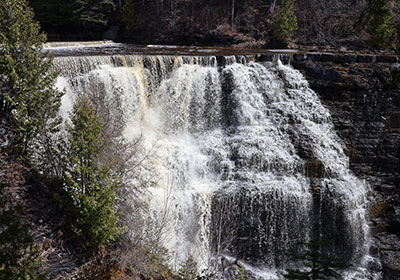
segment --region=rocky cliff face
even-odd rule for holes
[[[294,57],[293,65],[305,74],[312,88],[318,93],[325,104],[330,110],[338,133],[345,143],[350,160],[352,170],[360,177],[366,180],[371,187],[370,195],[372,202],[370,212],[370,225],[375,245],[371,250],[371,254],[379,256],[381,260],[384,279],[389,280],[400,279],[400,64],[396,63],[396,58],[368,57],[357,55],[342,57],[319,54],[313,56],[298,55]]]

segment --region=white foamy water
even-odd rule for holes
[[[194,257],[201,268],[216,267],[222,255],[229,259],[240,259],[244,262],[246,270],[251,272],[259,279],[278,279],[279,271],[291,263],[286,253],[300,242],[305,242],[315,237],[330,241],[330,251],[355,266],[342,273],[346,279],[368,279],[374,275],[366,271],[369,236],[365,216],[367,185],[352,174],[343,144],[335,132],[329,112],[321,103],[300,72],[280,63],[257,63],[243,57],[238,64],[236,57],[225,57],[226,65],[216,66],[216,57],[166,56],[132,56],[63,57],[55,59],[55,67],[62,72],[56,85],[66,91],[61,111],[66,119],[78,95],[88,95],[95,103],[104,104],[112,126],[120,127],[125,142],[136,141],[139,137],[137,152],[131,163],[134,167],[125,179],[131,186],[143,190],[139,195],[149,206],[146,214],[151,222],[148,230],[168,248],[173,256],[172,266],[177,267],[190,256]],[[314,165],[318,166],[317,171],[310,172]]]

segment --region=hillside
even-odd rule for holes
[[[48,32],[50,40],[77,40],[100,39],[106,38],[125,42],[146,44],[150,43],[188,45],[231,45],[244,47],[267,48],[285,47],[285,45],[275,40],[273,29],[281,9],[281,2],[274,0],[225,0],[221,1],[203,0],[176,0],[152,1],[132,0],[129,9],[129,28],[123,20],[124,14],[124,1],[117,1],[113,11],[104,11],[104,15],[108,20],[105,25],[75,21],[71,23],[68,19],[73,17],[70,11],[56,0],[46,1],[46,6],[35,0],[30,0],[35,9],[37,18],[41,23],[44,31]],[[295,47],[309,49],[368,49],[365,16],[367,0],[337,0],[331,1],[297,0],[295,13],[298,23],[298,28],[289,47]],[[394,18],[398,34],[400,31],[400,3],[392,0]]]

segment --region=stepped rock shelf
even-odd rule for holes
[[[55,54],[54,67],[61,72],[56,86],[67,91],[61,108],[65,119],[77,95],[84,93],[93,98],[101,97],[110,120],[120,127],[125,141],[133,141],[140,135],[139,150],[146,154],[149,148],[158,147],[144,163],[134,170],[130,182],[147,188],[151,195],[147,197],[149,219],[157,221],[167,197],[168,219],[162,240],[180,264],[191,254],[204,267],[217,264],[221,257],[227,260],[243,259],[246,269],[260,279],[276,279],[280,269],[290,264],[290,260],[282,252],[315,235],[333,242],[330,248],[335,255],[354,267],[342,272],[344,280],[397,279],[397,246],[390,246],[398,239],[398,206],[400,139],[397,128],[400,104],[397,84],[398,56],[313,53],[293,50],[259,50],[224,48],[207,48],[151,45],[141,46],[102,42],[96,43],[51,43],[46,49]],[[369,209],[369,201],[379,200],[378,207]],[[370,218],[373,236],[369,235],[366,217]],[[283,65],[277,58],[292,65]]]
[[[337,53],[327,52],[310,52],[292,49],[256,49],[223,47],[209,47],[150,45],[135,45],[100,41],[95,43],[86,42],[74,43],[49,43],[45,45],[45,50],[48,50],[56,56],[77,56],[100,55],[130,55],[134,54],[157,55],[182,55],[205,56],[229,56],[233,55],[240,56],[254,56],[256,61],[271,61],[280,54],[282,58],[285,62],[289,59],[292,61],[317,61],[324,62],[347,63],[400,63],[400,56],[394,55],[381,55],[357,53],[335,52]]]

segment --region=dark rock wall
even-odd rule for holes
[[[350,160],[352,170],[361,178],[365,179],[371,187],[370,196],[372,202],[369,213],[371,232],[375,244],[371,250],[371,254],[379,256],[382,262],[384,278],[388,280],[400,279],[400,63],[378,62],[387,59],[367,59],[369,63],[357,62],[361,56],[356,56],[352,59],[335,61],[331,58],[324,62],[322,56],[315,60],[295,58],[292,63],[295,68],[300,69],[307,78],[311,86],[320,96],[325,105],[329,108],[337,131],[345,143]]]
[[[301,247],[298,240],[306,240],[310,231],[308,227],[312,215],[311,210],[311,200],[297,194],[285,193],[281,190],[249,190],[244,188],[233,192],[224,192],[218,193],[213,197],[212,206],[211,238],[212,250],[215,255],[226,254],[256,265],[264,265],[275,267],[287,264],[290,260],[290,253],[294,248],[299,254]]]

